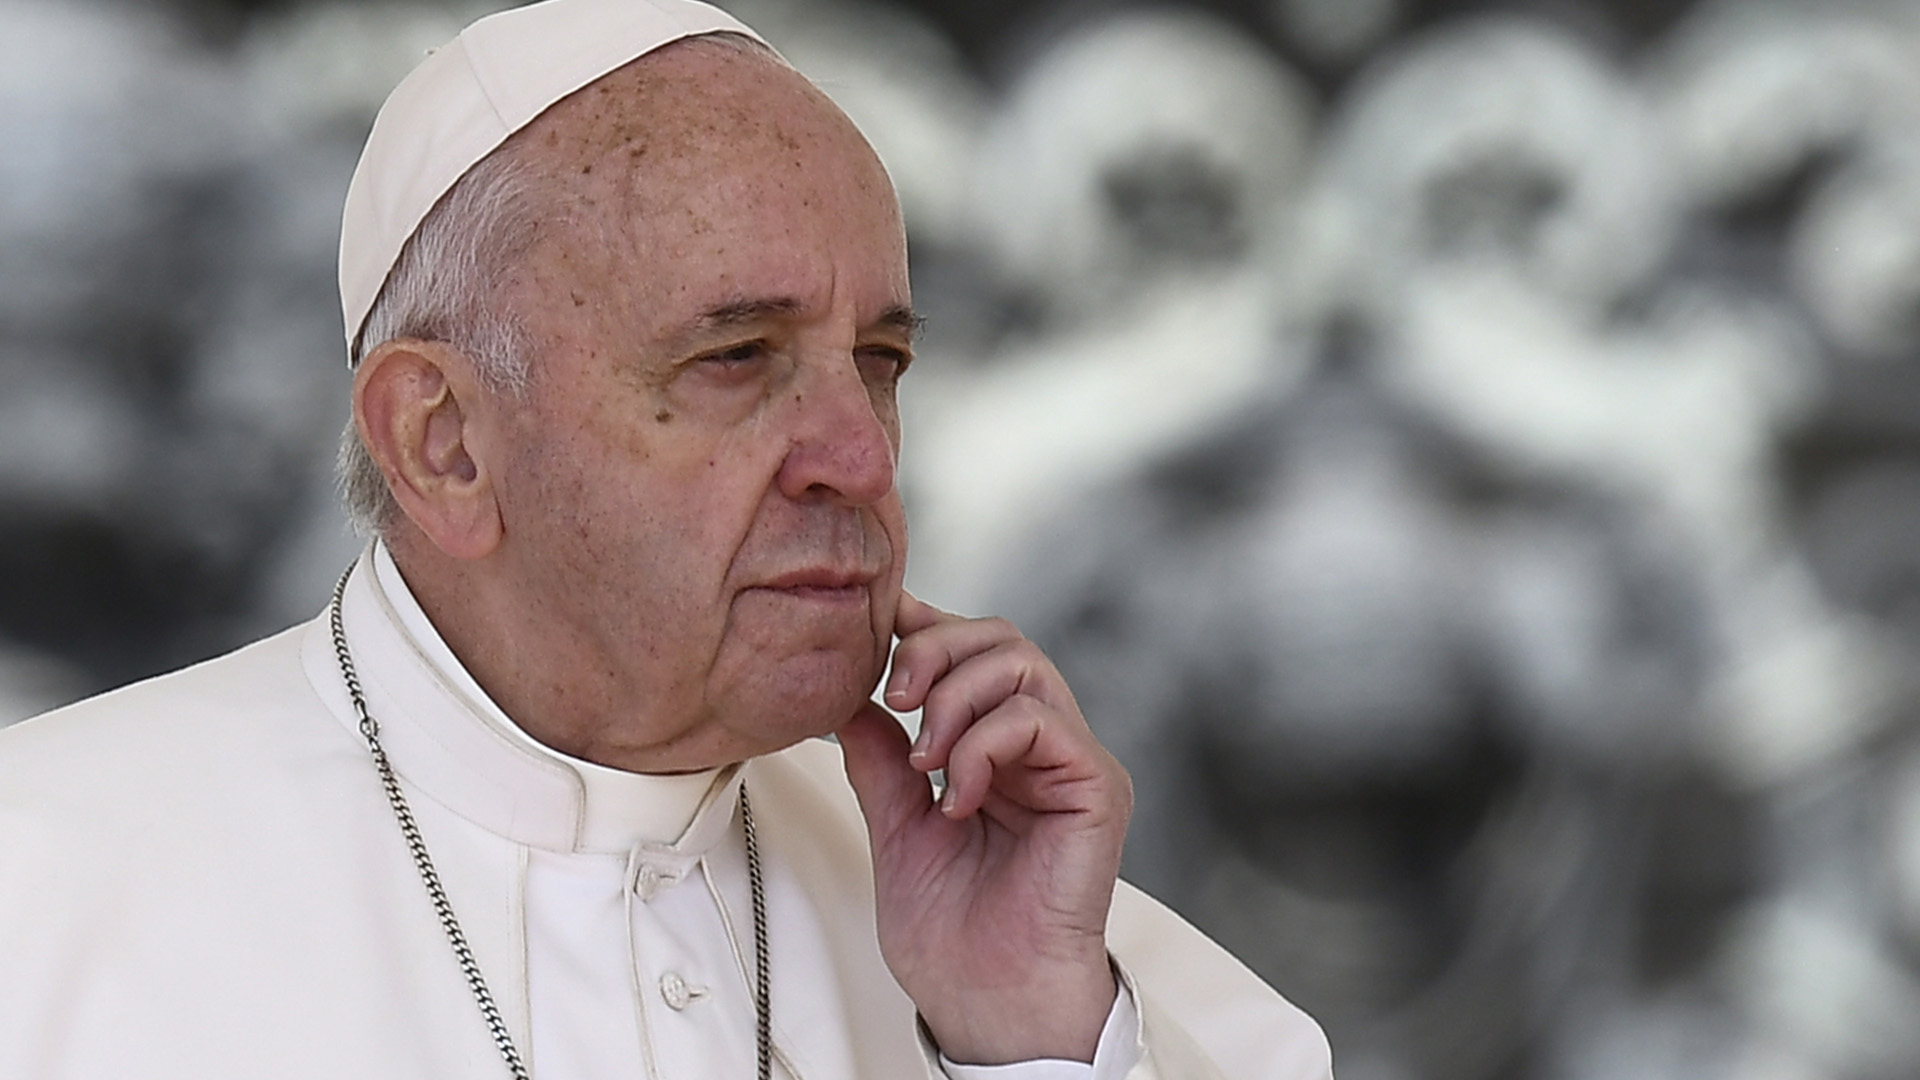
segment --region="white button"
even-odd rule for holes
[[[640,898],[644,901],[649,901],[657,890],[661,882],[661,875],[658,869],[652,865],[643,863],[640,867],[636,876],[635,889]]]
[[[672,866],[662,867],[650,862],[640,861],[632,871],[632,888],[642,901],[649,901],[664,887],[673,887],[684,879],[686,870]]]
[[[662,995],[669,1007],[677,1011],[685,1009],[691,1003],[707,996],[708,992],[707,988],[690,985],[679,973],[670,972],[662,976],[660,983]]]
[[[669,1007],[676,1011],[684,1010],[691,1003],[707,996],[708,992],[706,988],[688,984],[678,973],[668,972],[660,979],[660,987],[662,995]]]

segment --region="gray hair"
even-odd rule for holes
[[[435,205],[403,248],[350,347],[350,364],[356,368],[369,350],[402,337],[443,342],[468,355],[487,389],[514,397],[523,394],[532,376],[530,336],[521,317],[495,297],[504,276],[531,250],[545,223],[555,219],[558,209],[523,157],[525,141],[512,137],[466,173]],[[400,511],[386,480],[350,419],[342,434],[336,465],[337,484],[355,532],[367,537],[385,536]],[[760,54],[786,67],[786,60],[759,41],[733,32],[719,32],[682,40],[676,46],[717,47],[723,51]]]
[[[494,298],[503,277],[532,247],[549,207],[509,143],[482,160],[442,197],[406,244],[349,351],[355,368],[372,348],[393,339],[410,338],[447,343],[470,357],[482,382],[491,390],[518,397],[530,378],[528,333],[519,315]],[[350,420],[342,434],[336,466],[337,481],[352,525],[363,536],[385,535],[399,510],[384,476]]]

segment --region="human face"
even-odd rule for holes
[[[539,245],[505,290],[535,338],[534,379],[523,400],[503,409],[496,486],[504,530],[500,553],[520,600],[520,653],[547,670],[522,706],[539,714],[537,735],[587,759],[639,771],[689,770],[740,760],[840,727],[871,692],[885,663],[904,568],[905,524],[894,476],[900,435],[895,386],[912,353],[906,249],[897,203],[877,158],[848,120],[806,81],[769,57],[693,42],[658,52],[592,85],[528,128],[525,150],[567,206],[565,227]]]

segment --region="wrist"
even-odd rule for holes
[[[920,1009],[920,1021],[930,1039],[949,1060],[963,1064],[988,1066],[1040,1060],[1092,1062],[1102,1034],[1118,996],[1119,986],[1110,964],[1103,958],[1095,968],[1052,979],[1028,981],[1020,985],[962,995]]]

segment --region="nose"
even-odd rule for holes
[[[832,365],[808,366],[811,374],[795,381],[787,406],[791,413],[792,440],[778,476],[778,485],[785,497],[798,501],[824,501],[842,505],[863,506],[879,502],[893,491],[896,478],[896,449],[890,416],[883,418],[852,357],[844,356]]]

